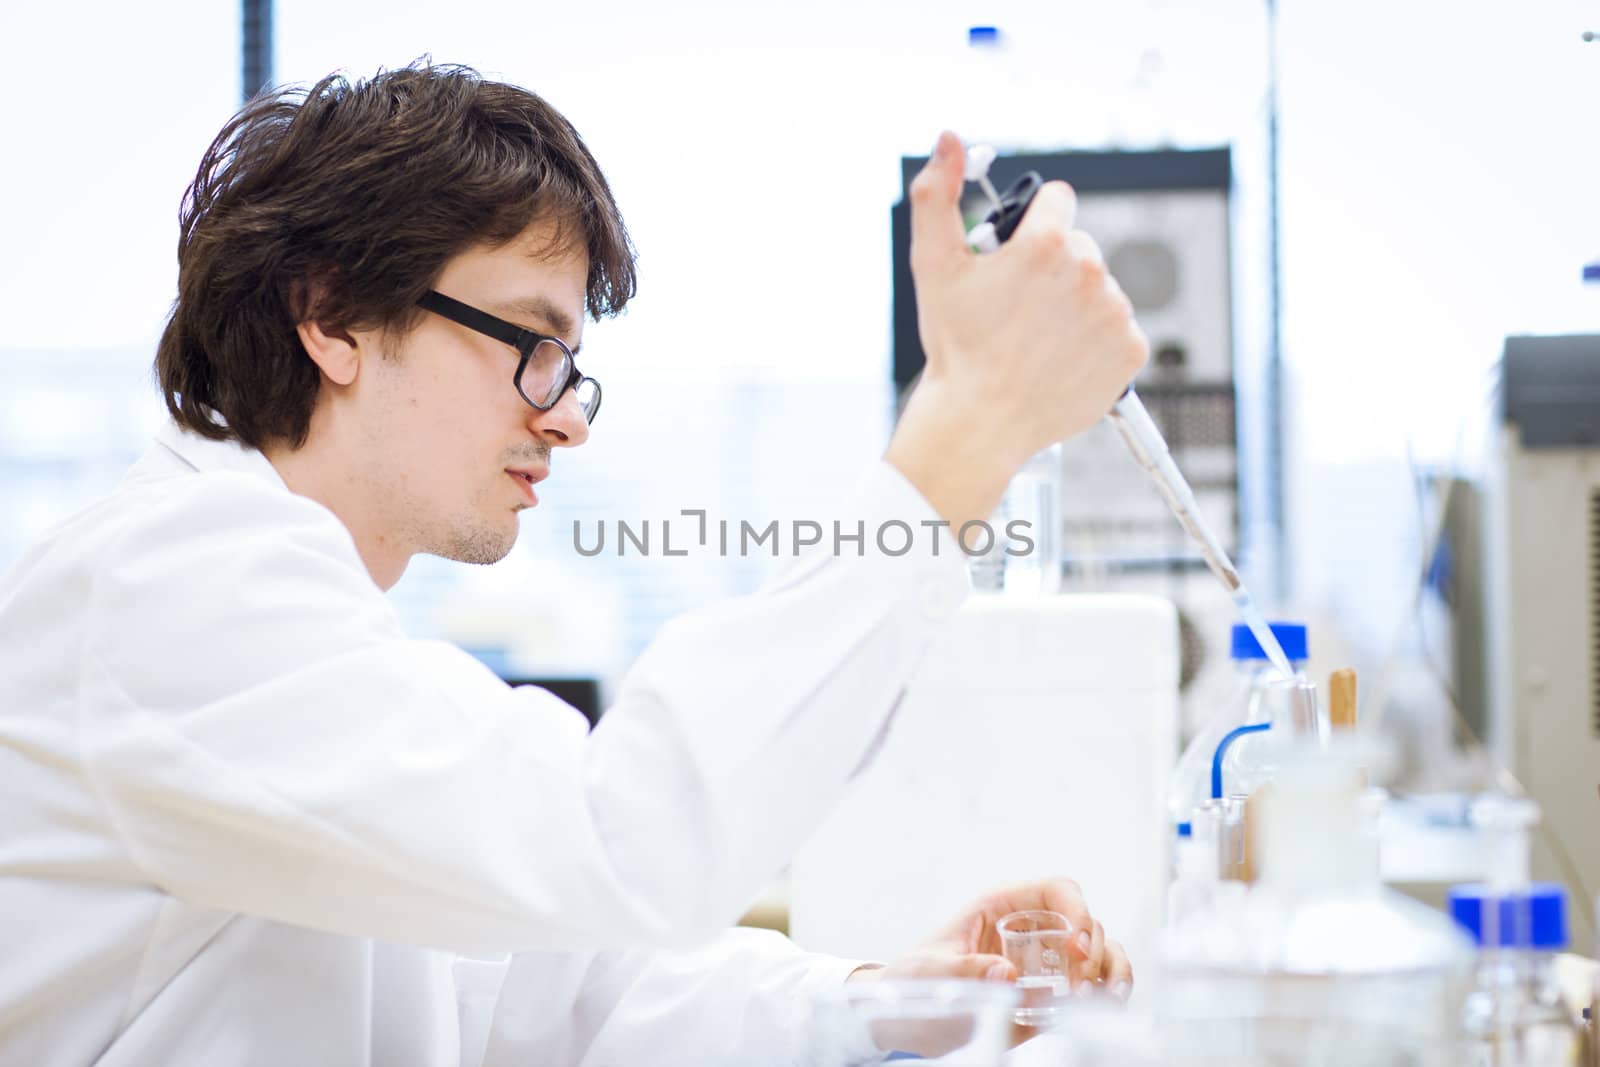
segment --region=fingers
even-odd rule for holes
[[[1065,221],[1047,226],[1042,222],[1036,225],[1030,238],[1021,242],[1016,254],[1028,257],[1030,270],[1040,275],[1065,280],[1086,300],[1115,308],[1121,318],[1131,323],[1133,308],[1107,268],[1103,252],[1095,238],[1086,231],[1071,228],[1070,216],[1075,212],[1067,211],[1062,217]],[[1071,199],[1071,189],[1059,183],[1065,191],[1064,196]]]
[[[910,258],[914,273],[921,277],[966,261],[970,255],[959,205],[964,178],[965,150],[958,137],[947,131],[942,133],[928,162],[910,186],[911,222]]]
[[[1114,987],[1120,982],[1131,983],[1131,967],[1122,946],[1107,936],[1103,925],[1092,917],[1080,885],[1069,879],[1054,879],[1008,886],[987,895],[947,929],[942,943],[953,946],[958,945],[973,958],[1000,959],[992,953],[1001,948],[995,924],[1011,912],[1040,909],[1058,912],[1066,917],[1075,932],[1070,945],[1073,960],[1068,971],[1075,985],[1090,983]]]
[[[1131,995],[1133,983],[1133,973],[1131,964],[1122,945],[1113,939],[1107,939],[1105,946],[1104,980],[1106,987],[1112,995],[1125,1000]]]
[[[1079,959],[1087,958],[1092,948],[1092,917],[1080,887],[1071,879],[1054,879],[1010,885],[987,894],[962,913],[942,934],[940,940],[962,943],[971,951],[997,949],[1001,946],[996,924],[1014,911],[1047,910],[1062,914],[1076,933],[1071,948]]]
[[[1074,985],[1096,982],[1104,975],[1106,937],[1102,924],[1098,921],[1092,921],[1089,927],[1084,933],[1084,937],[1088,942],[1088,948],[1081,960],[1073,966],[1071,974]]]
[[[1066,917],[1077,932],[1074,943],[1082,958],[1089,958],[1093,949],[1092,936],[1093,918],[1081,889],[1076,882],[1069,879],[1057,879],[1039,883],[1040,907],[1058,912]]]
[[[1103,289],[1107,305],[1120,322],[1123,343],[1118,347],[1116,354],[1127,378],[1131,381],[1148,361],[1149,351],[1148,340],[1134,317],[1134,308],[1114,276],[1107,270],[1102,251],[1093,237],[1084,231],[1074,230],[1067,234],[1067,248],[1077,273],[1077,281],[1084,291]]]
[[[935,944],[960,945],[967,952],[998,952],[1003,947],[997,924],[1008,915],[1019,911],[1046,910],[1059,912],[1066,917],[1073,931],[1086,931],[1091,918],[1075,883],[1064,881],[1023,883],[1005,887],[986,894],[967,908],[934,939]],[[1080,955],[1087,952],[1086,946],[1080,948],[1074,941],[1072,950]]]
[[[943,976],[1005,982],[1013,981],[1019,976],[1016,967],[1004,957],[990,954],[974,954],[960,957],[949,974]]]
[[[1043,184],[1035,194],[1013,236],[1014,242],[1019,240],[1025,244],[1041,240],[1060,240],[1051,236],[1052,232],[1058,234],[1072,231],[1076,216],[1077,204],[1076,195],[1070,185],[1061,181],[1051,181]]]
[[[1081,261],[1104,265],[1104,259],[1102,251],[1094,237],[1085,231],[1074,229],[1067,234],[1067,247],[1073,258]]]

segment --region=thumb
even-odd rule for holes
[[[919,275],[943,269],[969,255],[959,203],[964,180],[965,150],[959,138],[948,130],[940,134],[931,158],[910,185],[911,237],[910,255],[913,271]]]

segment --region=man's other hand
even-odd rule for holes
[[[1132,968],[1122,945],[1106,936],[1102,925],[1092,917],[1079,886],[1071,880],[1059,879],[1016,884],[990,892],[966,907],[926,941],[886,967],[856,970],[848,981],[952,978],[1012,982],[1019,976],[1014,966],[1004,958],[997,922],[1014,911],[1047,910],[1064,914],[1076,933],[1071,942],[1072,960],[1067,971],[1072,988],[1085,992],[1097,986],[1124,1000],[1132,992]],[[924,1028],[914,1031],[901,1025],[874,1033],[874,1040],[883,1048],[910,1051],[926,1056],[943,1054],[960,1045],[969,1035]],[[1012,1037],[1016,1044],[1037,1031],[1017,1026]]]

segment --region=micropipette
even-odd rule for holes
[[[1193,491],[1177,467],[1163,438],[1131,384],[1108,415],[1137,461],[1149,474],[1159,492],[1181,524],[1198,546],[1205,562],[1224,585],[1244,620],[1275,667],[1287,676],[1294,673],[1283,650],[1256,606],[1230,558],[1201,515]]]
[[[1284,652],[1255,604],[1230,558],[1203,518],[1192,490],[1173,460],[1166,442],[1131,384],[1107,415],[1140,465],[1147,471],[1164,500],[1198,547],[1206,564],[1219,578],[1274,667],[1287,676],[1295,674]],[[978,182],[993,205],[983,220],[968,233],[968,243],[980,252],[993,252],[1013,234],[1031,200],[1043,183],[1038,172],[1027,172],[998,196],[987,175],[996,153],[991,147],[979,145],[968,151],[965,179]]]

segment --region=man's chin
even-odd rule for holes
[[[435,549],[432,554],[457,562],[482,565],[496,564],[510,554],[516,540],[518,527],[514,517],[507,531],[482,529],[460,531],[450,542]]]

